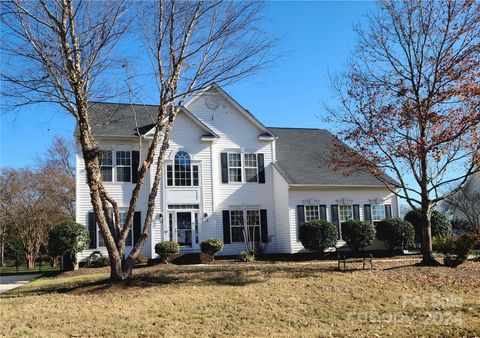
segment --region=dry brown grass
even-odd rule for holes
[[[7,336],[42,336],[46,337],[69,336],[80,337],[103,336],[180,336],[184,337],[205,336],[238,336],[249,337],[284,336],[395,336],[478,336],[480,331],[480,263],[470,262],[456,269],[440,267],[432,268],[410,266],[416,261],[401,260],[377,262],[375,270],[335,271],[336,262],[280,263],[258,263],[250,264],[222,262],[206,266],[159,266],[137,269],[135,281],[114,286],[104,281],[108,276],[108,269],[90,269],[37,280],[13,291],[0,299],[1,318],[0,333]]]

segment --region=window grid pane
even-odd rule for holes
[[[380,221],[384,219],[385,217],[385,209],[384,205],[377,204],[371,206],[372,214],[372,220],[375,221]]]
[[[307,222],[313,220],[318,220],[319,218],[319,207],[317,206],[305,206],[305,219]]]
[[[242,175],[241,158],[241,154],[236,153],[235,153],[228,154],[229,182],[242,182]]]
[[[232,237],[232,242],[242,242],[244,241],[244,237],[243,230],[244,222],[243,211],[241,210],[234,210],[230,212],[230,221]]]
[[[192,175],[191,162],[189,154],[183,151],[179,151],[175,156],[174,165],[175,186],[192,186]]]
[[[116,153],[117,177],[117,181],[120,182],[130,182],[131,180],[131,152],[129,151],[117,151]]]
[[[340,222],[345,222],[349,220],[353,219],[352,206],[350,205],[342,205],[340,206],[339,207],[339,216]]]
[[[101,173],[103,182],[112,182],[113,180],[113,166],[112,151],[104,150],[102,151],[101,151],[99,156],[100,168]]]

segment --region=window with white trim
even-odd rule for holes
[[[320,218],[319,215],[319,207],[316,205],[311,205],[313,206],[307,205],[305,207],[305,221],[308,222],[313,220],[317,220]]]
[[[231,238],[232,242],[244,242],[245,235],[244,234],[245,229],[249,228],[249,236],[251,241],[259,242],[261,239],[260,224],[261,226],[260,210],[230,210],[230,216]]]
[[[244,240],[243,230],[244,222],[243,210],[234,210],[230,211],[230,216],[231,236],[232,242],[243,242]]]
[[[245,178],[246,182],[258,182],[258,171],[257,158],[257,154],[244,154],[244,156]]]
[[[131,152],[129,151],[116,151],[116,176],[117,182],[131,182]]]
[[[348,221],[353,219],[353,215],[352,206],[350,205],[340,205],[339,208],[339,220],[341,224]]]
[[[167,186],[199,186],[199,166],[192,164],[190,155],[184,151],[178,151],[175,156],[173,165],[167,165]]]
[[[249,231],[250,241],[257,242],[261,241],[260,240],[260,211],[258,210],[248,210],[246,211],[247,219],[247,224]]]
[[[385,219],[385,209],[384,205],[379,204],[375,204],[371,206],[372,221],[380,221],[384,219]]]
[[[108,150],[101,150],[100,153],[99,157],[100,169],[103,183],[104,182],[112,182],[113,180],[113,158],[112,151]]]
[[[242,182],[242,163],[241,154],[239,153],[229,153],[228,156],[228,168],[229,182]]]
[[[124,229],[122,228],[125,226],[125,222],[127,217],[127,212],[119,212],[119,222],[120,228]],[[132,231],[133,226],[131,226],[126,239],[125,245],[128,246],[133,246],[133,242]]]

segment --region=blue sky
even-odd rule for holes
[[[255,76],[225,88],[236,100],[255,115],[267,126],[328,128],[322,120],[324,113],[323,102],[332,102],[329,86],[328,72],[337,72],[343,70],[354,45],[353,24],[362,21],[367,12],[375,9],[375,3],[371,2],[277,2],[267,3],[265,29],[270,33],[284,36],[278,47],[286,55],[265,71]],[[56,135],[72,138],[75,122],[73,118],[59,111],[54,107],[44,106],[26,108],[16,113],[2,113],[0,122],[1,126],[0,145],[0,166],[17,168],[33,165],[37,154],[43,154]]]

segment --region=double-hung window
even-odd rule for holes
[[[348,221],[353,219],[353,215],[352,206],[350,205],[340,205],[339,208],[339,216],[340,224],[342,224]]]
[[[377,222],[383,220],[385,217],[385,206],[380,204],[375,204],[371,206],[372,217],[372,221],[374,222]]]
[[[244,226],[244,219],[243,210],[233,210],[229,212],[231,213],[230,214],[231,236],[232,242],[243,242],[244,240],[243,228]]]
[[[116,169],[117,173],[116,174],[117,182],[131,182],[131,152],[129,151],[116,151]]]
[[[248,182],[258,182],[258,171],[257,158],[257,154],[244,154],[245,177],[247,183]]]
[[[242,182],[242,163],[241,154],[239,153],[229,153],[228,156],[228,168],[229,182]]]
[[[231,236],[232,242],[244,242],[245,238],[245,230],[248,229],[249,233],[248,232],[249,240],[252,241],[259,242],[261,238],[260,227],[261,225],[260,210],[230,210],[230,216]]]
[[[317,220],[320,218],[319,215],[319,207],[316,205],[311,205],[313,206],[308,205],[306,206],[305,207],[305,221],[308,222],[313,220]]]
[[[257,242],[261,241],[260,240],[260,214],[259,210],[248,210],[246,211],[247,217],[247,224],[249,231],[250,241]]]
[[[102,181],[105,182],[112,182],[113,180],[113,158],[112,151],[106,150],[104,150],[100,152],[99,160],[100,164],[100,169],[102,177]]]

